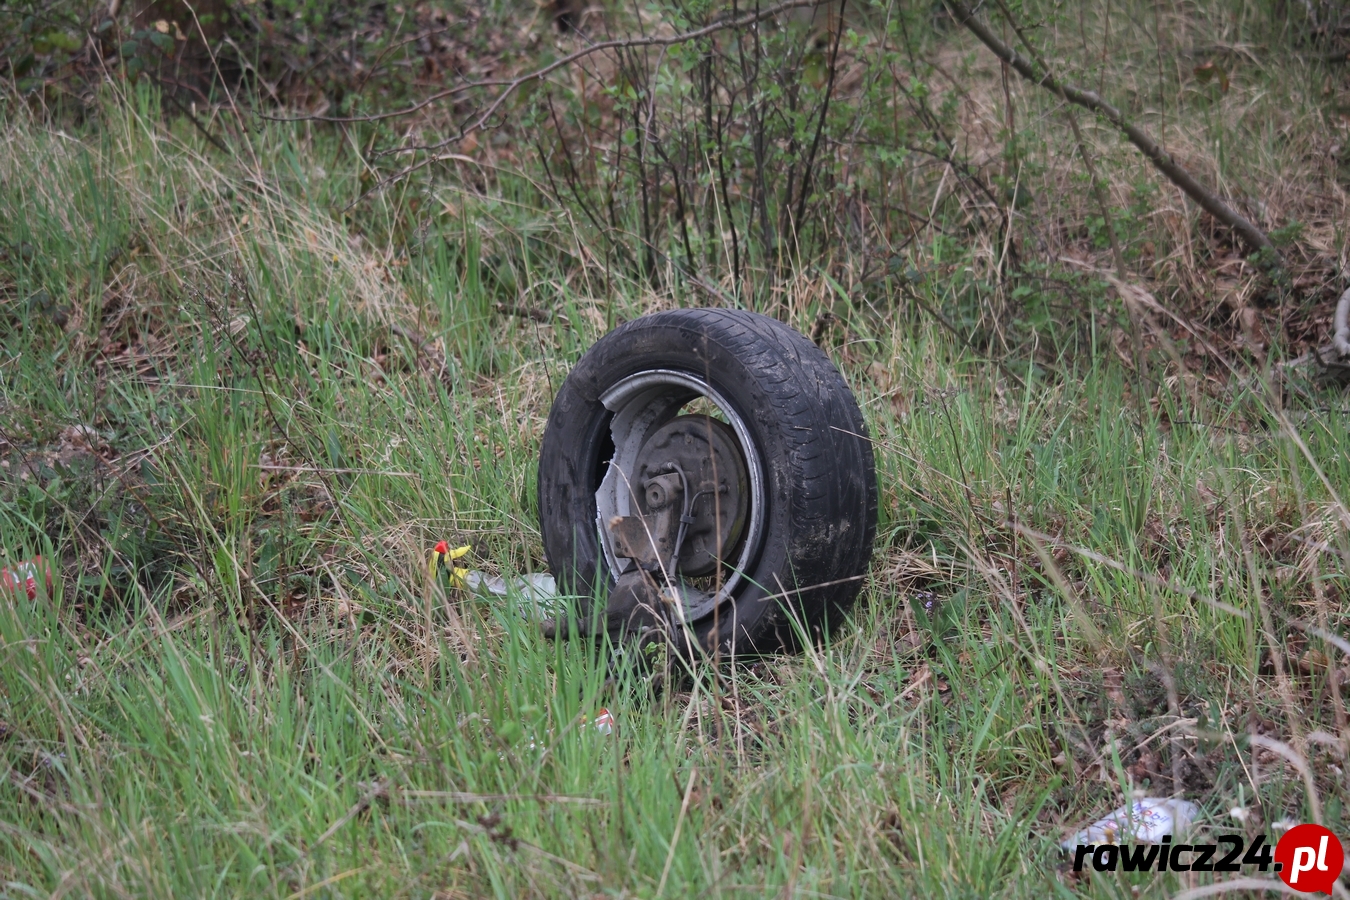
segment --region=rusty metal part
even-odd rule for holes
[[[642,501],[638,505],[648,513],[638,516],[616,517],[611,520],[610,527],[617,555],[634,559],[642,569],[668,578],[673,574],[672,559],[678,551],[680,526],[687,514],[688,500],[684,492],[685,478],[678,474],[665,474],[653,477],[642,483]]]
[[[664,424],[646,440],[638,454],[631,481],[643,487],[638,502],[640,516],[615,517],[609,524],[617,555],[630,558],[649,571],[664,570],[669,576],[700,577],[716,573],[719,561],[732,554],[743,532],[749,504],[747,469],[734,431],[726,424],[705,415],[683,415]]]
[[[639,496],[646,489],[637,477],[638,461],[645,444],[689,402],[701,396],[718,411],[717,419],[729,425],[747,475],[747,486],[740,501],[746,510],[740,532],[733,543],[722,546],[722,567],[711,566],[716,575],[677,582],[676,589],[683,598],[682,618],[697,620],[737,592],[742,578],[760,552],[766,520],[766,480],[761,456],[753,442],[751,425],[717,388],[689,372],[654,368],[631,375],[607,390],[601,399],[606,410],[613,414],[609,426],[614,452],[595,494],[597,527],[600,545],[609,572],[615,581],[639,565],[631,558],[617,555],[607,522],[616,517],[643,515]],[[716,550],[717,535],[707,535]],[[676,531],[676,544],[685,548]]]
[[[651,516],[641,516],[613,517],[608,524],[610,536],[617,556],[634,560],[641,569],[650,572],[660,572],[673,547],[677,529],[670,526],[679,524],[678,516],[658,514]]]
[[[605,630],[616,640],[634,636],[640,640],[663,639],[667,629],[665,609],[669,602],[651,574],[640,569],[634,569],[619,578],[609,594],[604,612],[578,624],[578,634],[594,634]],[[565,618],[548,619],[542,624],[546,638],[568,637],[568,622]]]
[[[658,475],[644,484],[646,507],[654,511],[681,501],[683,497],[683,478],[677,474]]]

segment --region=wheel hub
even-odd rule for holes
[[[644,570],[672,577],[696,578],[715,574],[719,562],[735,548],[743,532],[747,509],[747,470],[731,427],[706,415],[683,415],[669,421],[644,441],[628,479],[639,516],[614,517],[609,524],[617,556],[632,559]]]
[[[606,391],[600,400],[612,414],[609,428],[614,450],[595,493],[597,536],[612,582],[607,618],[629,618],[635,610],[669,610],[679,622],[692,622],[712,612],[720,603],[734,596],[764,537],[765,477],[748,422],[712,385],[692,373],[653,368],[627,377]],[[679,414],[687,404],[702,397],[718,415]]]

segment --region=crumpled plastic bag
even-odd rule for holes
[[[526,599],[539,603],[555,600],[558,595],[555,580],[552,575],[545,573],[536,573],[518,577],[508,580],[499,576],[488,576],[476,570],[466,572],[465,583],[471,591],[504,597],[511,593],[517,593]]]
[[[1127,807],[1122,807],[1065,840],[1060,847],[1070,851],[1079,845],[1128,843],[1160,843],[1165,835],[1176,836],[1185,833],[1199,815],[1200,809],[1193,803],[1179,799],[1146,797],[1136,799]]]
[[[470,591],[483,598],[503,598],[513,595],[519,597],[518,610],[527,618],[538,620],[556,617],[564,612],[566,602],[558,593],[555,579],[548,573],[535,573],[509,578],[490,576],[473,569],[465,574],[464,583]]]

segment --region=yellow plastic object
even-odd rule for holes
[[[450,572],[450,582],[453,587],[462,589],[467,587],[467,578],[470,569],[454,566],[453,561],[463,558],[472,550],[468,544],[451,550],[447,541],[442,540],[436,544],[433,550],[429,564],[429,573],[433,579],[443,563]]]

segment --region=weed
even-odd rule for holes
[[[1315,151],[1334,136],[1319,118],[1316,64],[1253,46],[1271,25],[1252,4],[1129,15],[1088,4],[1082,20],[1019,7],[1063,53],[1063,71],[1157,113],[1162,140],[1245,201],[1304,266],[1304,306],[1257,304],[1265,289],[1230,244],[1110,137],[1081,123],[1110,199],[1101,212],[1051,98],[1010,81],[959,35],[911,10],[815,44],[768,28],[659,55],[617,54],[597,86],[542,85],[521,109],[540,146],[497,144],[487,131],[451,172],[425,166],[388,190],[368,191],[388,171],[366,149],[398,137],[378,123],[261,122],[212,142],[186,118],[166,118],[152,85],[114,81],[85,122],[60,123],[12,103],[0,131],[0,544],[9,563],[42,552],[61,574],[52,596],[0,600],[0,876],[11,894],[551,896],[587,894],[1114,895],[1168,896],[1183,885],[1175,873],[1076,881],[1060,866],[1057,841],[1136,790],[1197,801],[1205,831],[1263,833],[1286,816],[1344,830],[1346,725],[1347,410],[1317,384],[1268,377],[1267,351],[1315,342],[1326,256],[1342,244],[1343,194],[1319,179]],[[515,598],[490,603],[427,578],[426,555],[438,539],[473,545],[474,566],[507,574],[540,569],[534,474],[544,418],[570,363],[618,321],[709,298],[767,309],[819,340],[856,389],[875,440],[883,519],[867,591],[847,627],[800,657],[748,661],[654,685],[670,659],[628,664],[616,647],[544,641]],[[1107,214],[1133,276],[1179,318],[1132,324],[1109,281]],[[789,62],[774,85],[750,77],[772,41]],[[1222,55],[1223,76],[1192,87],[1199,58]],[[601,706],[614,713],[614,734],[593,728]]]

